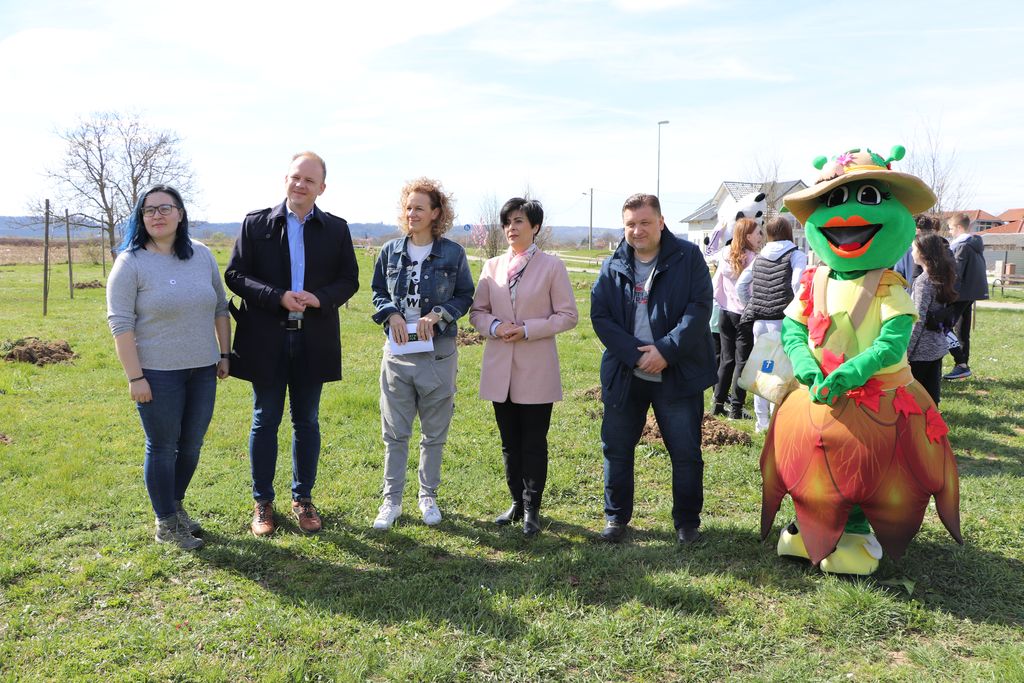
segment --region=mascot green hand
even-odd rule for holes
[[[821,174],[814,186],[785,197],[785,206],[804,224],[807,242],[824,265],[805,271],[798,296],[786,310],[781,341],[801,385],[778,406],[769,429],[761,459],[763,481],[762,535],[767,536],[785,494],[793,498],[797,521],[782,531],[778,553],[807,558],[829,573],[869,574],[876,570],[883,550],[898,560],[921,525],[930,498],[934,495],[939,516],[953,537],[960,542],[957,468],[946,434],[948,430],[930,397],[911,375],[905,353],[917,313],[902,277],[888,269],[908,250],[916,232],[913,214],[929,209],[936,197],[919,178],[892,170],[891,163],[904,157],[905,149],[897,145],[886,158],[868,149],[854,148],[831,159],[814,160]]]

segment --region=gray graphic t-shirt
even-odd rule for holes
[[[657,263],[657,256],[646,263],[634,256],[634,265],[635,281],[633,294],[636,307],[633,335],[645,344],[652,344],[654,340],[650,324],[648,308],[648,300],[655,267]],[[653,374],[634,368],[633,373],[636,377],[649,381],[658,382],[662,381],[661,373]]]

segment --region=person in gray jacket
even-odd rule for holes
[[[960,342],[960,346],[951,348],[950,351],[956,364],[943,378],[949,380],[965,379],[973,375],[969,366],[970,346],[970,335],[972,323],[972,310],[975,301],[988,299],[988,284],[985,259],[983,255],[984,244],[980,236],[969,233],[970,217],[965,213],[957,213],[948,222],[952,239],[949,245],[955,259],[959,294],[954,306],[954,314],[958,317],[953,330]]]

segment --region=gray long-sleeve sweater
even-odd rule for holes
[[[121,253],[114,263],[107,284],[108,323],[114,336],[134,330],[141,367],[154,370],[174,370],[208,366],[219,362],[219,348],[215,332],[214,318],[228,315],[228,308],[219,268],[213,255],[205,245],[193,240],[193,256],[186,260],[141,249]]]

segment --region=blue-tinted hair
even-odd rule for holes
[[[159,184],[150,188],[140,196],[129,219],[119,251],[134,251],[140,248],[144,248],[150,238],[146,230],[142,214],[146,198],[153,193],[162,192],[171,196],[179,209],[181,218],[177,226],[173,249],[176,256],[182,260],[188,260],[193,254],[192,244],[188,229],[189,222],[183,200],[179,192],[175,189],[167,185]]]
[[[506,202],[501,209],[500,214],[500,220],[503,227],[511,224],[511,214],[521,210],[534,230],[534,238],[538,234],[542,226],[544,214],[542,206],[539,201],[515,197]]]

